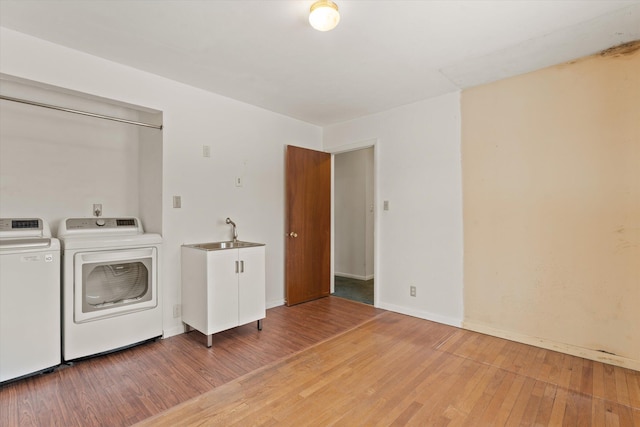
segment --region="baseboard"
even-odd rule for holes
[[[422,319],[460,328],[462,325],[462,320],[425,311],[412,309],[410,308],[380,302],[376,307]]]
[[[181,323],[181,324],[171,328],[163,330],[163,334],[162,337],[163,339],[178,335],[179,335],[185,332],[184,328],[184,324]]]
[[[346,273],[336,272],[335,271],[334,276],[338,276],[340,277],[353,279],[365,281],[370,280],[374,278],[374,275],[363,276],[352,274]]]
[[[569,344],[561,343],[546,339],[497,329],[480,323],[469,321],[464,321],[462,327],[469,330],[501,338],[555,351],[580,357],[591,360],[635,370],[640,372],[640,361],[598,351]]]
[[[276,307],[281,306],[285,304],[285,300],[283,299],[277,299],[279,300],[269,301],[266,304],[266,309],[270,309]]]

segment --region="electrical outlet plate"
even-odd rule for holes
[[[181,196],[173,196],[173,208],[181,208]]]
[[[175,304],[173,307],[173,317],[176,318],[180,317],[181,315],[181,305],[179,304]]]
[[[410,286],[410,296],[415,297],[416,297],[416,287],[414,286]]]
[[[237,187],[241,187],[243,186],[243,182],[242,177],[236,177],[235,180],[235,186]]]
[[[202,147],[203,151],[202,153],[203,157],[207,158],[211,157],[211,155],[210,146],[206,145],[203,145]]]

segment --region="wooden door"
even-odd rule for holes
[[[331,238],[330,234],[331,204],[331,154],[292,146],[287,146],[286,155],[286,266],[285,270],[286,302],[288,306],[330,295],[330,248]]]

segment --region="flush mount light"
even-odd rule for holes
[[[313,28],[319,31],[328,31],[333,29],[338,25],[340,18],[337,5],[333,2],[329,0],[319,0],[311,5],[310,9],[309,22]]]

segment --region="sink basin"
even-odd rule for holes
[[[261,243],[246,242],[242,241],[223,241],[221,242],[212,242],[195,244],[185,245],[184,246],[197,249],[210,251],[211,250],[218,250],[233,249],[249,247],[260,246],[265,246]]]

